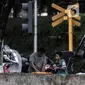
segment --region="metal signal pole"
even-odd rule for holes
[[[34,3],[34,52],[37,52],[37,0],[35,0]]]
[[[73,30],[72,26],[73,28],[72,23],[72,18],[71,11],[69,9],[68,16],[69,14],[68,19],[68,34],[69,46],[69,51],[73,51]]]

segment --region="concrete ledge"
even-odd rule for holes
[[[81,75],[69,75],[65,77],[54,75],[39,75],[25,74],[21,73],[23,74],[12,73],[14,74],[0,74],[0,85],[85,85],[85,76],[83,75],[79,76]]]

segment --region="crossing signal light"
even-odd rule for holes
[[[72,17],[76,17],[79,16],[79,3],[72,5],[68,5],[67,9],[70,9],[72,12]]]
[[[22,20],[23,18],[26,22],[27,23],[23,23],[22,26],[22,30],[28,30],[28,33],[32,33],[32,2],[30,1],[27,3],[22,3]]]

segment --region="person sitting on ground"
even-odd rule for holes
[[[4,54],[3,55],[4,59],[10,63],[6,63],[8,64],[8,68],[7,69],[9,73],[17,72],[20,73],[22,69],[22,60],[20,55],[16,50],[12,49],[7,45],[4,45],[3,50]]]
[[[58,62],[58,64],[55,68],[56,71],[57,69],[57,74],[59,75],[63,75],[63,76],[68,74],[67,69],[66,63],[64,59],[62,57],[62,52],[56,52],[56,59]]]
[[[38,52],[35,52],[30,55],[30,60],[29,58],[30,64],[30,71],[33,72],[45,72],[46,58],[45,53],[44,55],[45,49],[44,48],[40,48],[39,47]]]

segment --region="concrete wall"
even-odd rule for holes
[[[25,74],[19,74],[13,73],[15,74],[0,74],[0,85],[85,85],[85,76],[84,75],[80,76],[76,75],[68,75],[67,77],[63,77],[54,75],[39,75]]]

